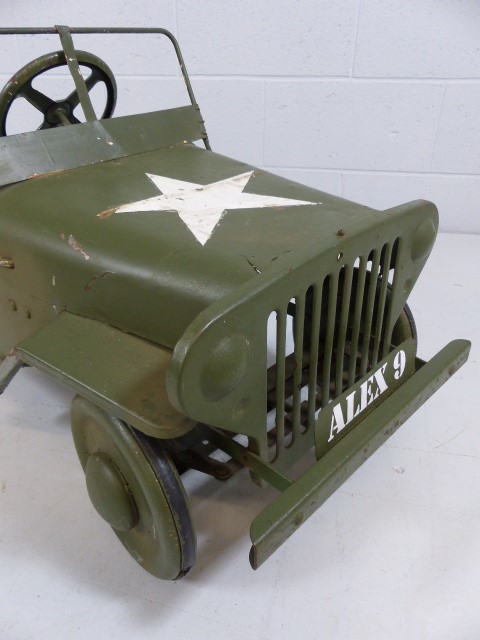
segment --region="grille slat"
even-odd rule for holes
[[[358,274],[356,286],[355,306],[353,314],[352,332],[350,352],[350,358],[348,380],[348,386],[351,386],[355,382],[357,365],[357,354],[359,342],[361,326],[364,294],[367,269],[367,260],[362,256],[358,269]]]
[[[377,286],[377,281],[380,259],[380,252],[376,249],[373,253],[372,269],[371,267],[368,291],[368,296],[365,310],[364,311],[363,336],[360,370],[360,377],[364,376],[369,365],[370,343],[374,309],[375,303],[375,297]]]
[[[343,388],[343,382],[344,362],[345,348],[347,333],[348,321],[350,304],[353,273],[353,269],[350,265],[344,268],[344,281],[338,333],[336,353],[336,364],[335,385],[336,395],[341,395]]]
[[[332,359],[334,342],[335,324],[338,286],[338,277],[329,276],[328,281],[328,301],[327,328],[325,340],[324,360],[322,374],[322,407],[329,403],[330,392],[330,382]]]
[[[293,440],[297,437],[300,431],[301,420],[300,413],[302,382],[303,352],[305,313],[305,295],[297,297],[295,302],[294,349],[294,359],[295,367],[294,371],[293,402],[293,409],[292,413],[293,423]]]
[[[371,364],[374,366],[378,363],[378,356],[382,332],[383,324],[388,283],[388,277],[392,251],[392,246],[388,243],[384,248],[383,252],[381,286],[378,301],[378,305],[376,317],[374,341],[373,344]]]
[[[387,242],[339,268],[322,279],[305,284],[302,291],[285,292],[286,301],[274,312],[276,324],[276,363],[270,367],[267,374],[267,410],[271,412],[267,440],[270,451],[270,461],[287,460],[289,450],[304,434],[312,431],[319,412],[333,399],[339,396],[375,366],[390,350],[394,321],[391,300],[397,285],[392,257],[397,255],[399,242],[398,238],[395,243]],[[392,291],[389,291],[389,277],[393,268]]]
[[[310,362],[313,363],[309,370],[307,412],[308,417],[307,430],[313,428],[315,420],[317,388],[318,367],[316,363],[318,362],[319,351],[321,315],[322,297],[322,286],[314,285],[310,290],[312,293],[312,313],[310,337]]]
[[[286,319],[287,315],[285,310],[277,310],[277,328],[276,351],[276,414],[275,418],[276,440],[276,455],[278,456],[284,445],[285,435],[285,413],[284,409],[285,401],[285,360],[286,338]]]
[[[393,315],[393,305],[388,305],[387,314],[383,339],[383,345],[381,357],[382,359],[386,357],[390,349],[395,319]],[[394,243],[392,253],[395,256],[394,261],[393,268],[395,271],[397,258],[400,248],[400,242],[398,238]],[[391,295],[394,300],[397,292],[398,280],[394,278],[392,284]]]

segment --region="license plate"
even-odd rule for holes
[[[352,430],[365,416],[378,407],[381,411],[381,403],[415,371],[415,358],[416,352],[414,340],[410,338],[396,348],[361,379],[320,411],[315,427],[315,446],[317,460],[321,456]]]

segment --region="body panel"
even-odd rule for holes
[[[113,415],[147,434],[162,438],[171,438],[181,436],[193,427],[193,423],[171,407],[165,390],[165,377],[171,358],[171,351],[101,323],[63,312],[52,322],[18,346],[16,351],[23,361],[42,370]]]
[[[0,338],[0,353],[6,354],[13,346],[64,310],[104,322],[172,349],[188,325],[202,310],[261,273],[277,270],[291,254],[306,246],[315,247],[334,241],[337,229],[382,219],[383,214],[303,186],[185,143],[175,146],[38,177],[3,188],[0,192],[0,254],[13,258],[15,269],[0,269],[0,321],[5,327]],[[253,170],[244,192],[299,199],[310,204],[303,206],[244,209],[224,213],[207,243],[202,245],[175,211],[112,212],[116,207],[158,195],[160,191],[145,174],[149,173],[199,184],[209,184]],[[14,327],[10,319],[16,313]],[[86,125],[72,125],[72,129]]]
[[[382,270],[384,283],[388,280],[389,269],[395,265],[395,275],[388,315],[385,319],[386,333],[390,334],[424,265],[434,241],[438,220],[436,208],[427,201],[400,206],[378,217],[359,217],[339,236],[332,232],[319,240],[317,245],[310,245],[284,256],[283,262],[275,261],[276,267],[264,272],[206,309],[195,318],[175,347],[167,381],[167,388],[172,402],[177,409],[196,420],[244,434],[255,439],[256,451],[266,458],[268,446],[266,426],[268,386],[267,367],[267,328],[269,316],[275,312],[287,313],[292,300],[305,300],[312,288],[320,291],[326,279],[332,278],[338,283],[340,273],[355,271],[359,256],[366,262],[373,248],[380,255],[382,246],[397,246],[395,258]],[[279,451],[275,462],[283,470],[313,445],[313,430],[305,430],[295,442]],[[300,338],[293,353],[295,370],[303,369],[304,346]],[[428,227],[430,235],[427,250],[419,253],[414,251],[419,239],[423,241],[423,227]],[[334,333],[338,336],[338,315],[337,319],[324,317],[321,321],[331,329],[331,351]],[[232,375],[232,388],[225,387],[223,369]],[[350,300],[350,294],[339,289],[334,298]],[[332,375],[329,369],[318,374],[329,384]],[[233,337],[236,344],[225,346],[225,336]],[[223,393],[220,401],[213,389],[216,384]],[[286,397],[277,402],[283,406]]]

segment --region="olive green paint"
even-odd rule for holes
[[[468,358],[470,343],[465,340],[456,340],[448,344],[412,376],[363,420],[344,438],[333,447],[313,466],[258,515],[252,523],[250,533],[252,544],[250,555],[250,561],[253,568],[257,568],[313,513],[362,465],[427,399],[463,365]]]
[[[135,560],[149,572],[163,579],[172,580],[182,576],[190,567],[186,562],[184,551],[185,545],[183,524],[178,521],[178,504],[174,504],[166,488],[173,483],[176,491],[175,500],[186,503],[186,497],[179,477],[167,454],[163,453],[164,461],[163,474],[160,476],[130,427],[121,421],[114,418],[78,395],[73,401],[71,418],[74,441],[82,465],[86,471],[89,492],[100,515],[106,519],[119,539]],[[110,476],[99,488],[95,482],[101,474]]]
[[[171,351],[136,336],[116,329],[106,324],[71,314],[63,311],[54,320],[32,336],[18,345],[16,351],[22,361],[43,371],[60,382],[65,384],[109,413],[151,436],[162,438],[180,437],[194,426],[193,422],[172,408],[165,389],[165,378],[171,359]]]
[[[64,50],[44,55],[19,71],[24,88],[41,71],[68,62],[76,90],[57,105],[45,101],[45,130],[0,138],[0,393],[24,363],[38,368],[79,393],[72,405],[72,430],[92,503],[133,557],[152,574],[165,579],[181,578],[195,562],[196,544],[187,499],[175,465],[197,456],[201,444],[208,453],[218,448],[251,472],[253,481],[274,486],[281,494],[251,523],[251,563],[255,569],[279,546],[466,360],[470,344],[454,340],[426,364],[416,359],[416,331],[406,301],[432,249],[438,227],[438,213],[432,202],[416,201],[382,212],[315,190],[212,152],[181,52],[173,35],[164,29],[54,28],[0,29],[0,35],[60,33]],[[111,115],[116,97],[115,80],[104,63],[91,54],[75,50],[71,35],[79,34],[158,33],[168,38],[174,47],[186,85],[190,106],[114,119],[94,120],[88,95],[93,81],[78,78],[78,63],[103,71],[111,89],[105,115]],[[175,209],[143,211],[132,205],[162,195],[148,175],[205,186],[249,174],[244,193],[303,201],[306,205],[225,210],[206,243],[199,242]],[[389,388],[357,415],[349,404],[375,374]],[[316,414],[317,394],[309,395],[307,428],[300,430],[301,391],[304,372],[321,399],[320,415]],[[315,444],[318,461],[296,481],[289,479],[289,469]],[[277,321],[277,363],[267,371],[267,323],[273,313]],[[0,119],[5,124],[10,104],[23,89],[11,81],[0,94]],[[288,445],[285,418],[286,380],[292,389],[292,442]],[[400,381],[387,372],[400,352],[406,354],[408,368]],[[340,408],[352,417],[334,443],[327,432],[340,424]],[[75,125],[70,110],[80,100],[90,121]],[[289,316],[293,323],[294,351],[287,356],[284,330]],[[267,432],[267,406],[273,391],[276,404],[275,428]],[[346,347],[354,354],[345,370]],[[200,466],[209,473],[208,454]],[[248,446],[234,439],[240,435],[248,438]],[[328,283],[328,308],[322,301]],[[271,437],[277,438],[272,456]]]

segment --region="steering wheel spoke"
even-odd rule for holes
[[[54,100],[32,86],[33,80],[37,77],[53,68],[66,65],[65,55],[63,51],[57,51],[40,57],[23,67],[5,86],[0,93],[0,136],[6,136],[6,120],[13,102],[20,97],[24,98],[27,102],[44,116],[44,120],[38,129],[42,130],[70,124],[80,124],[80,120],[72,113],[81,102],[78,94],[75,89],[63,100]],[[87,52],[77,51],[77,58],[80,66],[88,68],[91,72],[84,82],[89,92],[99,83],[103,83],[106,90],[106,103],[99,119],[112,117],[116,102],[116,84],[115,79],[109,67],[99,58]]]
[[[55,103],[52,99],[48,97],[44,94],[36,89],[29,82],[21,88],[21,90],[18,95],[24,98],[33,106],[39,111],[45,114]]]

